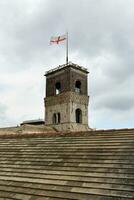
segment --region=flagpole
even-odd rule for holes
[[[68,64],[68,32],[65,34],[67,34],[66,47],[66,64]]]

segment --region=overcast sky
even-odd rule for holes
[[[45,78],[44,73],[48,70],[65,63],[65,45],[49,45],[50,37],[64,34],[67,30],[69,33],[69,60],[85,67],[90,71],[89,78],[89,85],[88,92],[90,97],[89,108],[89,125],[94,128],[113,128],[134,127],[134,0],[54,0],[0,0],[0,127],[17,125],[24,120],[43,118],[44,114]]]

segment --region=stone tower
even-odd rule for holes
[[[48,125],[53,127],[60,131],[84,131],[89,130],[88,125],[88,102],[89,98],[87,92],[87,79],[88,73],[87,69],[73,63],[69,62],[68,64],[65,64],[58,67],[52,70],[46,72],[45,77],[46,75],[46,89],[45,108],[45,125]]]

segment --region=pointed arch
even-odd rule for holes
[[[75,83],[75,92],[80,93],[81,91],[81,83],[78,79]]]
[[[58,115],[58,122],[59,124],[61,120],[60,113],[56,114]]]
[[[76,123],[82,123],[82,113],[81,109],[76,109],[75,113]]]
[[[57,95],[61,93],[61,83],[60,82],[56,82],[55,87],[55,94]]]
[[[52,120],[54,125],[55,123],[56,125],[57,119],[56,118],[56,114],[54,112]]]

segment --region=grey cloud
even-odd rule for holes
[[[114,109],[117,112],[122,110],[123,111],[127,110],[128,112],[130,109],[134,109],[134,96],[126,96],[125,94],[121,96],[120,93],[119,95],[113,96],[112,95],[104,99],[103,99],[99,102],[99,106],[98,109],[109,109],[113,111]],[[97,108],[97,105],[96,106]]]

